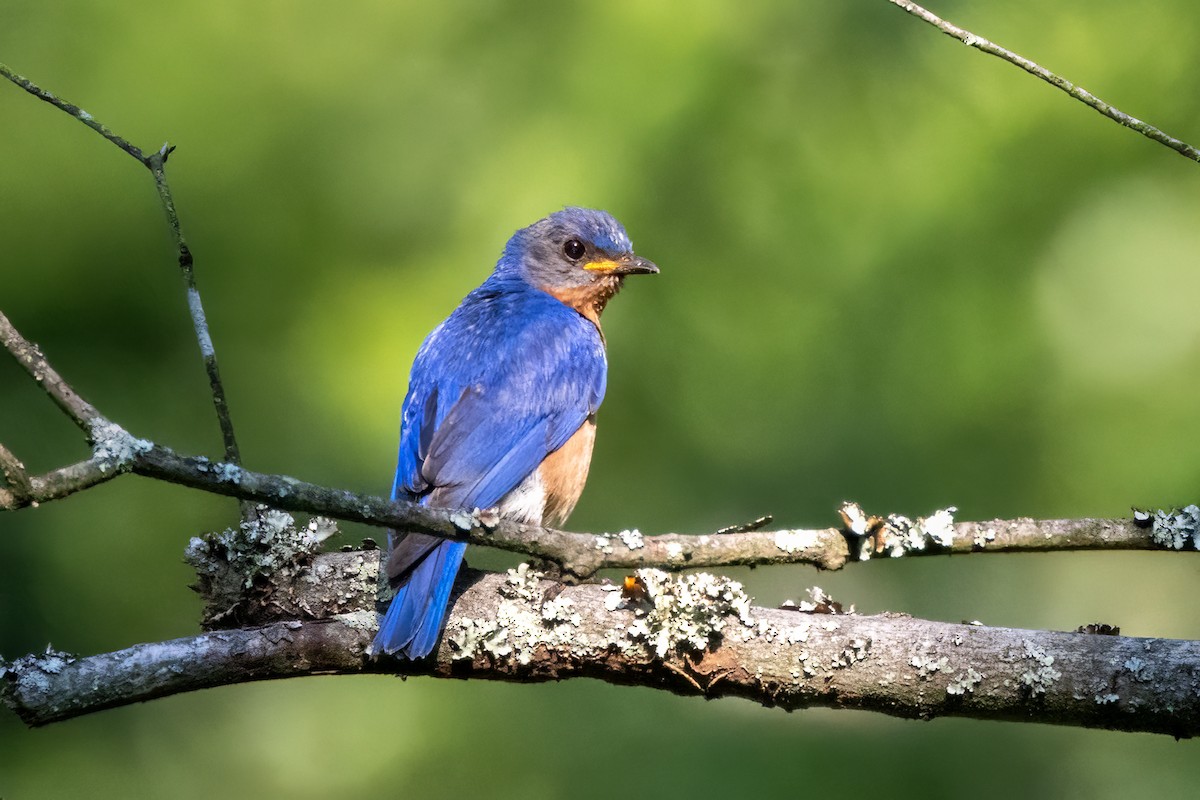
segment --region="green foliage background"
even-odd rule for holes
[[[0,8],[0,58],[145,147],[178,143],[170,168],[248,466],[363,491],[387,491],[408,367],[422,336],[486,275],[510,232],[568,203],[612,210],[663,274],[633,282],[606,315],[612,373],[590,485],[571,523],[575,530],[705,531],[772,511],[781,525],[828,526],[841,499],[854,498],[873,511],[921,514],[954,503],[962,518],[1123,516],[1131,503],[1165,505],[1196,500],[1200,339],[1198,166],[1114,124],[1010,66],[965,48],[884,2],[322,3],[309,2],[43,3],[12,0]],[[1200,779],[1196,745],[1163,737],[951,720],[921,723],[850,711],[792,713],[579,681],[544,687],[349,676],[241,686],[166,699],[32,731],[0,713],[0,797],[459,796],[472,789],[491,797],[758,796],[851,792],[872,796],[1180,796]],[[143,169],[81,125],[7,84],[0,87],[0,306],[92,403],[137,434],[191,453],[219,454],[219,440],[158,201]],[[189,537],[234,521],[232,502],[128,477],[67,501],[0,517],[0,653],[11,656],[53,645],[84,654],[194,633],[199,607],[180,556]],[[879,561],[827,576],[796,568],[737,573],[760,602],[774,605],[816,583],[860,609],[1057,630],[1103,620],[1134,636],[1198,637],[1195,558],[1151,553]],[[935,9],[1187,140],[1200,140],[1198,13],[1190,2],[1017,3],[943,2]],[[12,363],[0,358],[0,439],[40,472],[85,455],[78,434]],[[512,559],[484,552],[472,561],[498,567]]]

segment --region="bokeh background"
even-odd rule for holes
[[[387,491],[409,362],[422,338],[487,273],[511,231],[569,203],[610,209],[663,274],[634,281],[605,314],[612,370],[590,484],[570,526],[577,530],[709,531],[769,512],[786,526],[829,526],[843,498],[878,512],[921,514],[953,503],[963,518],[1122,516],[1131,504],[1170,505],[1197,499],[1200,377],[1200,169],[1006,64],[968,49],[881,0],[846,2],[529,3],[263,2],[98,3],[8,1],[0,9],[0,58],[145,147],[177,143],[169,171],[198,271],[244,455],[249,466],[361,491]],[[858,711],[792,713],[581,681],[535,686],[345,676],[230,687],[107,712],[34,731],[0,713],[0,798],[441,796],[562,797],[860,794],[867,796],[1178,796],[1194,792],[1200,773],[1196,744],[1160,737],[957,720],[916,723]],[[186,452],[219,455],[219,438],[162,216],[148,175],[129,158],[68,117],[5,83],[0,92],[0,307],[85,396],[131,431]],[[236,520],[234,502],[127,477],[63,502],[0,517],[0,653],[12,657],[47,645],[88,654],[195,632],[199,606],[180,556],[189,537]],[[860,609],[1057,630],[1102,620],[1134,636],[1200,637],[1194,595],[1200,560],[1186,555],[1112,553],[965,557],[873,562],[830,575],[799,568],[735,571],[762,604],[775,604],[817,584]],[[934,10],[1053,69],[1184,139],[1199,141],[1200,12],[1189,1],[1056,3],[938,2]],[[78,433],[11,361],[0,358],[0,439],[40,472],[85,455]],[[512,558],[477,552],[472,563],[499,567]]]

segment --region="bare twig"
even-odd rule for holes
[[[193,257],[184,237],[171,192],[165,176],[165,165],[170,154],[175,148],[164,145],[158,152],[148,157],[146,163],[153,173],[156,186],[178,253],[178,263],[185,282],[189,309],[194,329],[209,380],[214,406],[222,433],[226,461],[235,464],[241,463],[241,459],[210,333],[200,295],[195,280]]]
[[[131,156],[144,164],[145,158],[141,150],[112,131],[81,108],[59,98],[52,93],[41,88],[25,77],[14,72],[6,65],[0,62],[0,75],[9,80],[29,93],[65,112],[90,128]]]
[[[192,254],[183,236],[178,216],[165,174],[165,164],[174,147],[164,144],[162,148],[148,155],[95,119],[91,114],[43,89],[0,62],[0,75],[42,100],[69,114],[142,163],[152,174],[178,254],[178,263],[186,285],[187,300],[196,336],[209,380],[215,409],[224,442],[225,460],[235,464],[240,463],[240,456],[211,337],[195,280]]]
[[[922,719],[944,716],[1027,721],[1193,736],[1200,732],[1200,697],[1193,688],[1200,675],[1200,642],[1051,632],[940,623],[896,615],[871,616],[816,614],[752,607],[737,583],[707,575],[672,576],[645,570],[650,595],[645,601],[621,600],[617,586],[562,587],[523,567],[506,575],[474,573],[453,604],[436,657],[419,662],[370,661],[364,654],[377,625],[370,591],[379,552],[323,554],[311,568],[322,573],[318,582],[301,569],[292,583],[305,598],[280,605],[306,608],[313,619],[276,621],[257,627],[215,632],[81,659],[57,652],[25,657],[0,668],[0,694],[29,725],[40,725],[111,707],[211,686],[311,674],[375,672],[533,682],[584,676],[708,697],[739,696],[764,705],[795,709],[817,706],[857,708]],[[312,593],[314,586],[337,603],[331,616]]]
[[[78,395],[58,374],[46,360],[38,347],[21,336],[4,314],[0,311],[0,343],[66,414],[90,437],[92,424],[100,415],[96,409]]]
[[[59,499],[108,481],[120,474],[118,471],[106,468],[98,459],[93,458],[54,470],[44,475],[33,477],[31,481],[30,501],[29,505],[33,505]]]
[[[1167,134],[1156,127],[1121,111],[1082,88],[1033,62],[1009,50],[943,19],[917,4],[906,0],[887,0],[894,5],[934,26],[946,34],[970,46],[1015,65],[1075,98],[1108,118],[1174,150],[1192,161],[1200,161],[1200,150]]]

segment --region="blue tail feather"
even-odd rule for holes
[[[429,654],[437,643],[451,590],[465,551],[466,543],[446,541],[441,543],[414,568],[407,583],[398,589],[380,625],[379,631],[371,647],[372,653],[402,654],[409,659],[419,659]]]

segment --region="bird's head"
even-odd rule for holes
[[[564,302],[583,311],[582,306],[594,307],[596,315],[619,288],[624,277],[633,274],[653,274],[659,271],[655,264],[634,254],[632,244],[622,225],[608,213],[598,210],[569,207],[516,232],[508,242],[496,271],[514,272],[530,285],[554,295]]]

